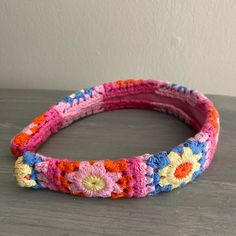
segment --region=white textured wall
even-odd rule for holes
[[[134,77],[159,79],[180,83],[207,93],[236,95],[236,0],[162,0],[150,1],[142,0],[138,1],[132,0],[80,0],[0,0],[0,87],[25,88],[70,89],[76,90],[103,82]]]

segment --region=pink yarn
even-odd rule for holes
[[[119,186],[116,182],[118,181],[121,176],[121,173],[115,173],[107,172],[104,166],[104,165],[103,161],[99,161],[95,163],[92,165],[88,162],[86,161],[81,162],[81,163],[78,171],[67,174],[66,176],[73,184],[70,185],[71,190],[74,194],[82,192],[85,196],[90,197],[99,197],[97,196],[106,197],[111,197],[111,192],[117,193],[121,192],[121,188]],[[83,180],[87,177],[92,176],[100,177],[105,183],[105,187],[102,189],[98,191],[93,191],[85,187],[84,183],[83,185]]]
[[[74,161],[45,157],[38,153],[34,153],[41,143],[42,143],[51,135],[75,121],[87,116],[101,112],[110,110],[128,108],[143,109],[147,109],[164,112],[175,116],[193,127],[197,132],[197,134],[170,150],[181,156],[183,152],[183,146],[191,148],[193,155],[202,154],[202,157],[198,161],[201,168],[193,173],[191,179],[195,179],[202,171],[208,167],[213,157],[219,137],[219,115],[216,109],[210,100],[203,94],[195,90],[191,90],[184,86],[161,81],[151,80],[128,80],[124,81],[116,81],[107,83],[82,90],[66,97],[47,111],[35,119],[20,133],[13,138],[11,142],[11,147],[12,153],[16,156],[23,155],[16,164],[15,173],[17,173],[17,179],[21,186],[32,187],[36,189],[43,187],[58,191],[91,197],[110,197],[114,198],[125,197],[140,197],[165,191],[169,191],[177,186],[170,178],[163,181],[163,168],[173,168],[168,155],[170,151],[153,154],[144,154],[140,156],[128,158],[124,158],[116,161],[107,160],[101,161]]]

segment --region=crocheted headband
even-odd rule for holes
[[[111,82],[79,91],[66,97],[47,111],[39,116],[11,140],[11,151],[18,158],[15,165],[14,172],[19,185],[23,187],[30,187],[36,189],[48,189],[80,196],[93,197],[110,197],[114,198],[127,197],[142,197],[172,190],[182,186],[196,178],[209,166],[214,154],[218,140],[219,130],[219,117],[216,109],[208,98],[196,90],[190,90],[184,86],[156,80],[127,80],[123,81]],[[132,108],[149,109],[168,113],[174,115],[193,127],[198,134],[191,138],[171,149],[153,154],[148,153],[138,156],[113,160],[74,161],[43,156],[35,151],[49,136],[83,117],[100,112],[123,108]]]

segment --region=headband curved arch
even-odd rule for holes
[[[218,141],[220,125],[218,112],[211,101],[201,93],[178,84],[155,80],[120,80],[115,82],[111,82],[81,90],[66,97],[36,118],[11,140],[11,150],[14,156],[18,157],[14,169],[14,174],[20,187],[28,187],[36,189],[48,189],[80,196],[91,197],[110,197],[114,198],[127,197],[142,197],[172,190],[182,186],[192,181],[204,171],[212,161]],[[96,113],[124,108],[148,109],[169,113],[195,128],[196,134],[177,146],[167,151],[162,151],[154,154],[146,153],[139,156],[114,160],[78,161],[48,157],[36,152],[37,148],[50,136],[79,119]]]

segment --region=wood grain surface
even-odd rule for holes
[[[236,98],[224,96],[209,96],[219,110],[221,118],[221,132],[219,145],[213,162],[207,171],[194,182],[174,191],[140,199],[91,199],[75,197],[70,195],[44,190],[33,190],[18,187],[12,173],[15,158],[10,154],[9,147],[10,139],[36,116],[44,111],[51,105],[71,92],[65,91],[27,90],[14,90],[0,89],[0,235],[20,235],[24,236],[33,235],[83,235],[182,235],[236,235],[236,105]],[[168,115],[152,111],[130,109],[107,112],[88,117],[77,122],[51,137],[38,151],[44,154],[64,158],[85,160],[109,158],[113,159],[141,154],[148,152],[153,153],[175,146],[194,134],[192,129],[180,121]]]

